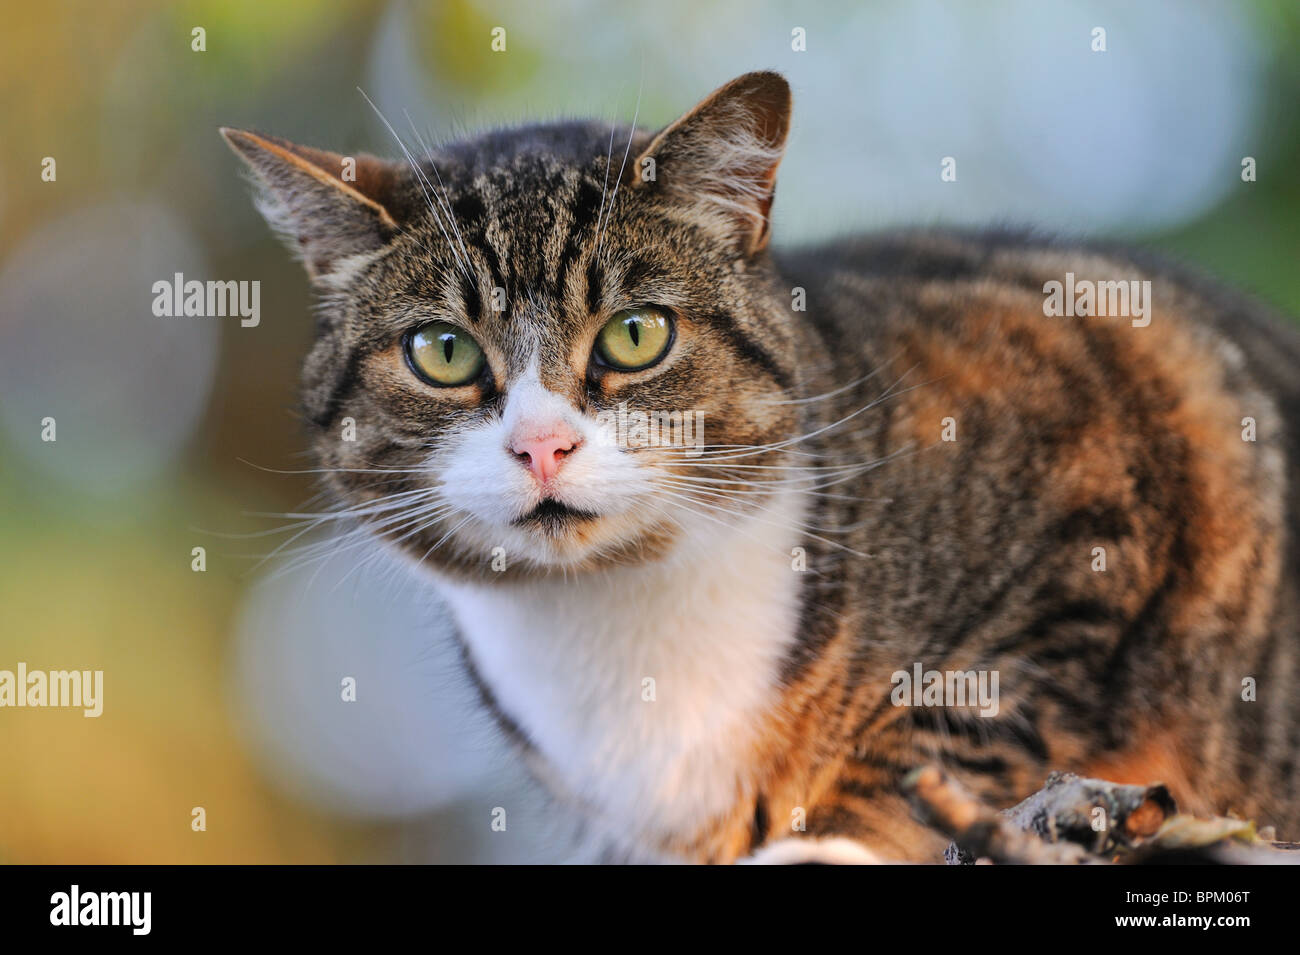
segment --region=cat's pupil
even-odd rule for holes
[[[634,347],[639,347],[639,324],[635,321],[633,321],[628,323],[629,334]]]
[[[443,349],[445,361],[449,364],[451,364],[454,347],[454,336],[446,334],[443,338]]]

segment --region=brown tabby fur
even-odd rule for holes
[[[893,859],[938,859],[942,841],[913,821],[896,789],[902,773],[937,759],[993,803],[1008,806],[1039,787],[1050,770],[1070,770],[1124,782],[1165,781],[1189,810],[1233,810],[1300,835],[1300,510],[1300,337],[1257,305],[1138,252],[1001,233],[917,232],[860,239],[774,256],[765,249],[773,177],[788,125],[789,91],[778,75],[758,73],[737,79],[659,136],[576,123],[498,131],[434,151],[417,178],[406,165],[361,158],[357,182],[338,182],[339,157],[246,132],[225,132],[264,185],[272,219],[295,238],[326,296],[317,343],[306,363],[304,403],[325,468],[415,469],[443,434],[497,412],[536,344],[542,383],[588,415],[627,400],[632,406],[705,410],[710,446],[761,446],[811,434],[791,447],[755,452],[746,465],[872,466],[810,498],[805,528],[790,528],[789,545],[807,553],[797,640],[730,811],[655,837],[646,852],[728,863],[782,837],[848,836]],[[655,561],[671,551],[679,530],[669,519],[636,528],[569,527],[555,534],[608,534],[601,547],[562,568],[525,559],[494,575],[485,535],[450,529],[451,517],[400,543],[440,573],[499,584]],[[612,312],[632,301],[666,305],[682,317],[672,359],[646,373],[607,374],[589,363],[595,333]],[[401,333],[436,314],[465,325],[489,355],[490,379],[474,386],[435,390],[414,379],[401,357]],[[999,670],[1001,712],[990,720],[956,708],[891,706],[891,674],[920,662],[928,669]],[[1043,285],[1068,273],[1095,280],[1151,280],[1153,311],[1147,328],[1120,318],[1046,318]],[[359,503],[431,478],[334,470],[327,483],[342,502]],[[699,476],[765,481],[786,473],[703,462]],[[342,416],[359,422],[356,443],[337,440]],[[762,495],[726,500],[738,512],[762,507]],[[658,159],[655,182],[640,179],[642,154]],[[494,286],[506,290],[506,312],[488,306]],[[807,312],[791,310],[793,288],[806,289]],[[1257,702],[1242,701],[1243,679],[1257,681]],[[497,710],[525,750],[529,734]],[[791,832],[788,819],[806,811],[807,832]],[[1257,440],[1242,440],[1246,417],[1257,422]],[[1106,571],[1092,569],[1096,547],[1105,548]],[[951,417],[956,440],[940,440]],[[531,754],[544,777],[546,754]]]

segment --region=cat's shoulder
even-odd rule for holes
[[[808,313],[823,330],[858,330],[902,316],[917,321],[950,319],[948,304],[960,309],[977,302],[999,305],[1015,302],[1037,313],[1053,292],[1064,295],[1074,291],[1076,281],[1150,284],[1157,305],[1176,310],[1181,318],[1238,344],[1267,381],[1280,385],[1300,367],[1300,326],[1257,297],[1245,293],[1168,254],[1140,246],[1111,241],[1070,238],[1027,228],[1000,227],[983,229],[911,229],[845,237],[813,245],[773,252],[782,280],[805,289]]]
[[[941,228],[897,230],[847,236],[806,246],[778,250],[773,254],[781,275],[824,283],[851,278],[918,283],[993,282],[1026,287],[1041,292],[1046,281],[1061,280],[1065,271],[1113,271],[1115,279],[1141,278],[1159,279],[1238,307],[1251,304],[1248,298],[1167,254],[1138,245],[1057,235],[1033,228],[1000,226],[985,228]]]

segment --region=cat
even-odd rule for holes
[[[1005,231],[922,230],[848,239],[784,253],[770,250],[770,214],[793,103],[781,75],[756,71],[729,82],[660,132],[575,121],[497,130],[396,161],[342,156],[248,131],[221,130],[252,171],[265,215],[299,253],[322,299],[316,339],[304,366],[303,406],[330,495],[418,568],[445,604],[484,702],[542,782],[586,818],[614,861],[938,861],[947,841],[912,818],[898,783],[911,768],[938,762],[993,806],[1011,806],[1059,769],[1130,783],[1166,782],[1184,810],[1238,812],[1293,835],[1300,829],[1300,552],[1297,534],[1300,434],[1300,335],[1260,306],[1145,253]],[[1119,284],[1150,282],[1144,318],[1125,318]],[[954,688],[993,675],[994,706],[952,695]],[[1048,304],[1068,284],[1098,292],[1065,315]],[[683,417],[697,424],[693,441],[674,440]]]

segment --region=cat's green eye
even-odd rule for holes
[[[659,361],[668,351],[673,339],[673,328],[667,311],[651,306],[621,310],[603,326],[596,339],[595,352],[600,362],[612,368],[623,371],[633,371],[647,368]]]
[[[435,321],[420,327],[408,335],[405,346],[409,364],[420,377],[437,386],[448,387],[468,384],[475,380],[483,370],[485,358],[482,348],[462,329],[445,321]]]

